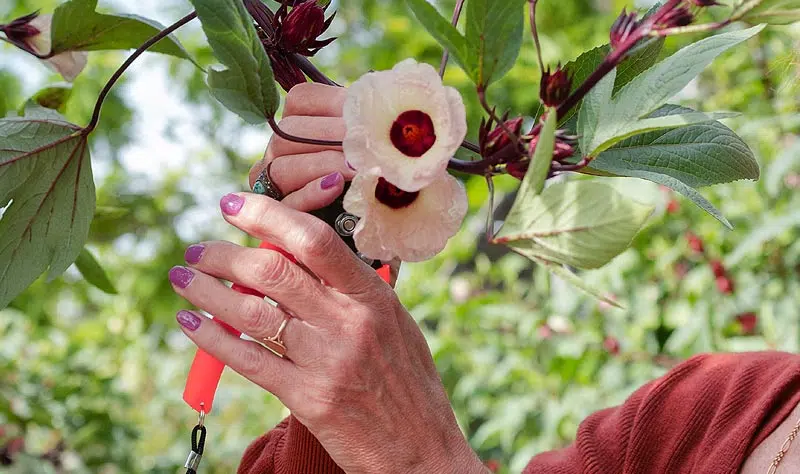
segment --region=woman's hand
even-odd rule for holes
[[[243,193],[224,196],[220,205],[227,222],[292,254],[307,270],[276,251],[241,247],[227,242],[208,242],[187,251],[188,267],[174,267],[169,276],[177,293],[195,305],[259,341],[274,335],[283,321],[291,315],[282,335],[287,357],[282,359],[257,343],[239,339],[196,312],[181,311],[177,318],[186,333],[196,344],[250,380],[276,395],[313,434],[342,469],[350,473],[457,473],[486,472],[459,429],[422,333],[391,289],[372,269],[354,255],[330,226],[317,219],[264,196]],[[218,280],[228,280],[264,293],[280,305],[276,308],[257,296],[238,294]]]
[[[316,210],[330,204],[342,193],[345,181],[351,180],[356,173],[347,166],[341,148],[309,145],[288,141],[274,134],[263,158],[250,169],[249,182],[251,188],[261,173],[269,167],[269,177],[284,195],[282,202],[291,208],[306,212]],[[344,88],[310,83],[304,83],[294,87],[287,95],[280,127],[284,131],[296,136],[336,141],[341,141],[346,133],[342,112],[346,92]]]

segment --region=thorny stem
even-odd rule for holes
[[[115,72],[109,79],[101,91],[96,102],[90,122],[83,130],[84,134],[91,133],[96,127],[98,123],[101,109],[105,99],[114,85],[136,59],[154,45],[178,29],[197,17],[197,12],[192,12],[158,33],[149,39],[133,52],[127,59]]]
[[[452,24],[455,28],[457,26],[460,16],[462,12],[465,0],[458,0],[454,9]],[[449,50],[445,49],[443,53],[441,62],[439,72],[440,77],[444,77],[445,72],[448,62],[450,54]]]
[[[544,65],[541,52],[541,47],[539,39],[538,31],[536,23],[536,7],[539,0],[529,0],[529,4],[530,24],[531,32],[535,45],[541,74],[544,75]]]
[[[342,141],[335,141],[314,139],[294,136],[282,130],[279,126],[274,117],[269,117],[268,123],[275,134],[284,139],[292,142],[323,146],[329,146],[342,147]]]

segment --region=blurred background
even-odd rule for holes
[[[592,411],[621,402],[634,389],[697,352],[775,349],[798,352],[800,331],[800,141],[794,140],[800,126],[798,73],[800,28],[774,26],[721,58],[675,100],[699,110],[737,110],[743,116],[726,122],[750,144],[762,167],[762,179],[701,190],[734,223],[733,231],[670,191],[640,180],[612,180],[624,193],[656,204],[657,211],[630,249],[602,270],[584,273],[582,277],[623,303],[624,311],[601,304],[521,258],[485,244],[480,237],[486,215],[487,190],[481,178],[467,181],[472,211],[462,230],[441,255],[426,263],[405,265],[397,292],[424,329],[459,420],[473,447],[498,472],[519,472],[531,455],[570,443],[581,420]],[[264,127],[249,127],[210,98],[202,74],[193,64],[158,55],[145,55],[113,91],[91,144],[100,210],[91,231],[89,248],[103,265],[118,294],[108,294],[87,283],[74,268],[53,282],[39,281],[0,313],[0,473],[181,473],[196,415],[180,398],[194,348],[174,323],[174,313],[186,305],[172,291],[167,279],[168,268],[183,261],[183,249],[196,241],[218,239],[256,245],[219,218],[217,202],[224,193],[246,189],[247,170],[261,155],[271,133]],[[330,76],[347,83],[370,69],[384,69],[409,56],[438,65],[441,51],[398,0],[333,0],[338,15],[331,33],[341,37],[314,60]],[[287,415],[279,401],[230,371],[225,372],[211,417],[202,473],[232,473],[247,444]],[[545,61],[554,66],[607,41],[608,28],[626,3],[620,0],[541,1],[538,15]],[[40,88],[60,81],[36,60],[3,43],[0,47],[0,109],[14,110]],[[491,102],[524,114],[534,114],[538,95],[538,69],[529,37],[519,63],[489,94]],[[119,52],[92,52],[87,70],[76,81],[65,112],[74,123],[86,124],[99,89],[126,55]],[[189,11],[188,2],[175,0],[102,0],[99,9],[147,16],[168,24]],[[214,61],[197,22],[179,31],[177,36],[202,66]],[[0,22],[35,11],[52,12],[55,0],[7,0],[0,3]],[[473,139],[481,113],[465,76],[451,66],[445,81],[460,88],[468,104]],[[519,184],[511,178],[497,182],[500,200]],[[687,43],[687,37],[668,40],[664,55]],[[436,4],[449,13],[453,0],[441,0]]]

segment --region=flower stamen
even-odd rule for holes
[[[423,155],[432,148],[436,140],[436,136],[432,119],[428,114],[418,110],[406,111],[399,115],[392,125],[390,132],[390,138],[395,147],[404,154],[410,157],[419,157]]]

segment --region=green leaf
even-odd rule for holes
[[[249,123],[259,124],[274,116],[280,101],[269,60],[251,19],[240,0],[191,0],[196,10],[204,31],[217,59],[229,69],[221,71],[209,70],[208,83],[215,98],[232,111],[236,113]]]
[[[663,47],[664,38],[651,38],[635,48],[625,60],[617,66],[613,93],[615,93],[637,76],[655,64]],[[568,63],[564,67],[572,76],[572,91],[578,88],[601,63],[611,50],[610,45],[606,44],[583,53],[576,59]],[[580,103],[569,111],[559,123],[565,123],[576,114],[580,107]]]
[[[88,282],[99,289],[109,294],[117,294],[117,291],[104,269],[88,249],[84,248],[80,253],[75,262],[77,268],[86,280]]]
[[[616,76],[616,71],[612,70],[590,90],[588,94],[584,97],[582,106],[578,114],[577,127],[577,132],[579,136],[579,145],[584,154],[589,154],[584,150],[591,150],[590,146],[595,142],[594,134],[601,127],[599,121],[607,104],[612,100],[613,88]]]
[[[800,21],[800,0],[763,0],[762,2],[747,13],[742,19],[752,24],[761,23],[767,23],[777,25],[785,25]]]
[[[608,297],[606,293],[599,290],[588,284],[572,271],[562,265],[545,260],[536,257],[532,257],[533,261],[543,266],[550,272],[581,290],[603,302],[618,308],[623,309],[625,308],[615,300]]]
[[[3,237],[0,247],[0,308],[4,307],[49,268],[50,279],[60,275],[76,260],[86,240],[95,205],[95,194],[87,141],[80,128],[64,121],[26,117],[0,120],[0,204],[4,206],[11,201],[0,221],[0,233]]]
[[[524,207],[522,203],[540,194],[544,188],[546,178],[550,168],[555,145],[555,136],[557,121],[556,109],[550,109],[541,131],[528,169],[521,185],[514,204],[509,212],[510,216]]]
[[[653,210],[652,206],[645,205],[630,199],[609,186],[593,181],[575,181],[552,185],[544,190],[541,195],[522,201],[514,213],[509,216],[493,242],[506,244],[516,252],[525,256],[586,269],[602,267],[627,248]]]
[[[504,76],[514,65],[519,54],[522,42],[525,16],[523,7],[526,0],[468,0],[467,5],[466,42],[466,52],[471,71],[471,76],[477,85],[485,87]]]
[[[152,20],[132,15],[109,15],[96,12],[97,0],[71,0],[60,5],[54,12],[51,30],[52,52],[57,53],[68,51],[83,51],[133,49],[137,48],[165,27]],[[171,55],[189,60],[189,55],[175,37],[171,35],[153,46],[149,51]]]
[[[425,0],[406,0],[406,2],[416,17],[425,28],[439,43],[444,49],[448,51],[455,62],[469,74],[470,70],[468,60],[466,56],[466,40],[452,24],[438,13],[438,11],[429,3]]]
[[[72,84],[64,83],[62,84],[55,84],[47,87],[39,91],[30,98],[23,107],[23,110],[33,104],[49,109],[56,110],[63,113],[67,102],[72,94]],[[21,116],[24,113],[20,112]]]
[[[586,156],[596,156],[613,137],[624,135],[625,130],[629,130],[633,123],[654,111],[682,89],[721,53],[758,33],[764,25],[738,31],[724,33],[701,40],[686,47],[642,73],[621,89],[613,99],[603,102],[610,95],[605,91],[591,90],[584,102],[591,100],[595,103],[591,112],[591,122],[586,122],[582,131],[581,148]]]

